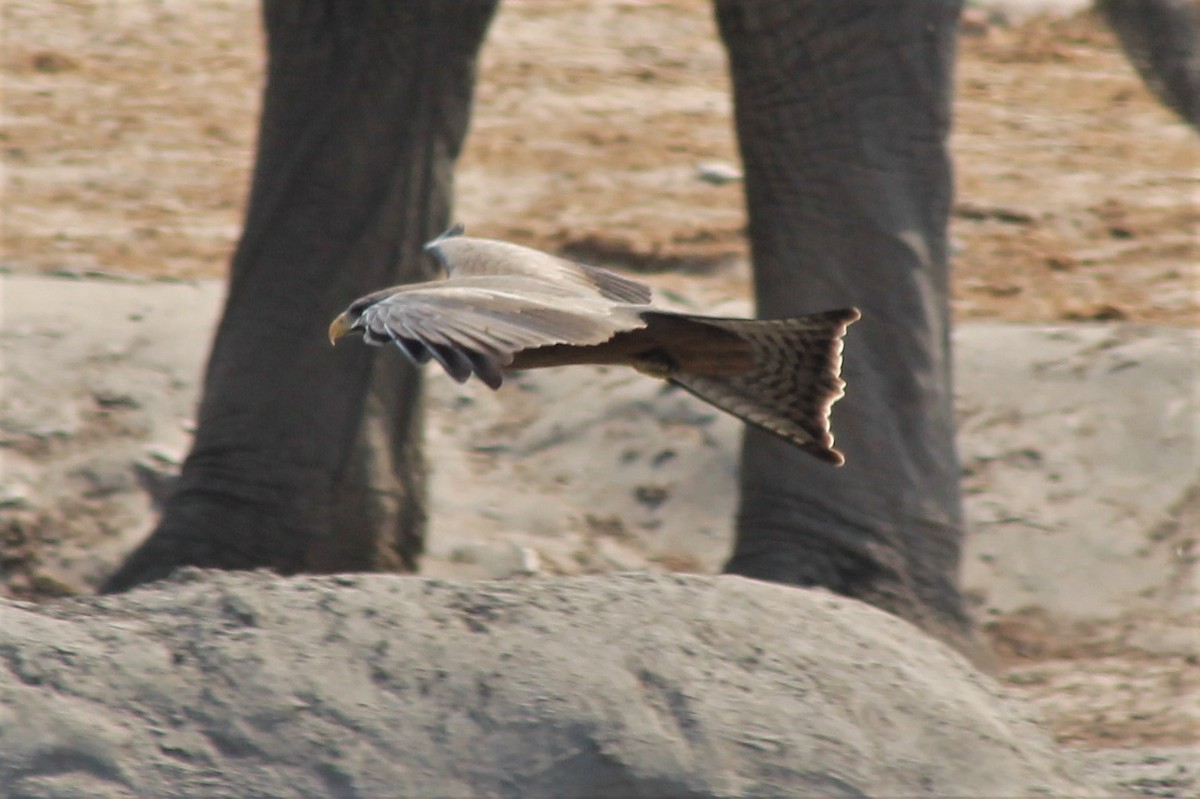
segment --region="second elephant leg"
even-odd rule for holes
[[[775,318],[854,304],[864,316],[847,334],[844,367],[848,395],[833,410],[833,428],[847,466],[831,469],[767,434],[748,429],[744,444],[737,540],[727,571],[768,580],[824,587],[877,604],[948,638],[961,637],[969,628],[956,582],[963,531],[951,390],[946,229],[951,200],[951,175],[947,145],[958,3],[913,0],[829,2],[717,0],[717,19],[730,56],[759,315]]]

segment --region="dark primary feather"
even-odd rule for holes
[[[619,302],[634,304],[647,304],[651,301],[652,293],[650,287],[605,269],[581,264],[575,264],[593,283],[603,297]]]

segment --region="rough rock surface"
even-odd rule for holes
[[[1197,330],[1124,324],[1024,325],[973,323],[955,328],[957,396],[969,531],[962,581],[983,619],[1035,606],[1071,621],[1107,621],[1137,608],[1184,616],[1200,609],[1200,594],[1180,588],[1195,584],[1194,519],[1200,503],[1200,467],[1195,448]],[[460,387],[432,368],[428,379],[432,517],[423,574],[451,578],[499,577],[534,570],[558,573],[663,568],[716,572],[730,551],[741,424],[681,392],[628,370],[579,368],[524,372],[495,394],[474,381]],[[0,522],[9,516],[31,542],[42,578],[75,590],[91,590],[144,538],[155,521],[150,502],[159,477],[169,482],[187,450],[200,378],[225,285],[215,281],[178,285],[0,275],[0,379],[12,390],[0,392]],[[751,312],[745,301],[677,303],[680,310],[735,315]]]
[[[0,602],[0,795],[11,797],[239,796],[820,796],[1095,796],[1066,766],[1044,735],[964,659],[904,622],[850,600],[729,577],[629,575],[459,583],[385,575],[283,579],[264,574],[223,574],[186,570],[170,582],[123,596],[72,600],[46,605]]]

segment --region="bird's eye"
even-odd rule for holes
[[[352,303],[348,309],[349,314],[356,319],[367,309],[378,301],[374,298],[362,298]]]

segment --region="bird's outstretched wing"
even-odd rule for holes
[[[590,346],[604,343],[617,334],[645,326],[638,313],[617,308],[601,299],[563,297],[560,292],[539,295],[536,280],[469,278],[400,291],[364,309],[359,326],[368,344],[394,343],[417,365],[436,360],[459,383],[475,374],[494,390],[502,384],[502,372],[519,352],[556,345]]]
[[[643,305],[650,302],[651,290],[648,286],[608,270],[579,263],[508,242],[462,236],[462,226],[456,226],[424,246],[446,270],[450,278],[481,276],[522,276],[555,284],[563,288],[583,294],[596,295],[615,302]]]
[[[620,275],[505,242],[461,237],[461,230],[451,230],[426,246],[450,273],[446,280],[389,288],[358,298],[329,325],[330,342],[355,330],[370,344],[394,344],[417,365],[434,359],[459,383],[475,374],[492,389],[500,387],[505,369],[554,367],[575,364],[620,364],[677,383],[713,405],[785,439],[828,462],[840,465],[844,457],[834,449],[829,424],[830,407],[842,396],[844,384],[840,376],[842,341],[847,326],[859,318],[858,310],[847,308],[782,320],[747,320],[679,314],[651,307],[649,288]]]

